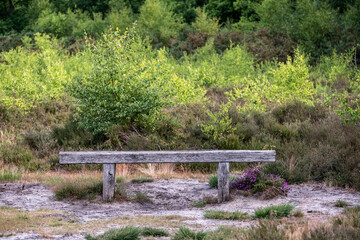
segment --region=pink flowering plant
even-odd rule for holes
[[[241,177],[234,180],[230,182],[230,188],[233,189],[241,190],[245,191],[249,191],[253,193],[263,192],[270,189],[282,195],[286,195],[290,190],[290,188],[287,183],[284,179],[276,175],[272,174],[265,174],[258,169],[256,167],[255,169],[246,171]]]

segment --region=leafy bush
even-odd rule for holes
[[[88,53],[92,60],[92,72],[82,77],[75,82],[71,86],[70,92],[77,100],[78,119],[81,126],[92,131],[95,134],[106,132],[112,125],[120,123],[124,125],[128,124],[145,125],[150,122],[150,118],[155,116],[163,107],[171,104],[184,103],[193,98],[198,92],[186,81],[180,78],[172,72],[172,68],[167,59],[167,53],[162,50],[154,52],[148,42],[135,35],[131,32],[127,32],[121,36],[119,31],[111,32],[103,35],[103,38],[93,44],[88,45]]]
[[[265,174],[259,170],[260,169],[255,168],[244,173],[242,177],[236,179],[230,183],[230,188],[235,189],[247,191],[248,190],[253,193],[269,191],[269,189],[274,190],[275,196],[279,194],[286,195],[290,189],[288,186],[286,181],[278,176],[271,174]]]
[[[271,106],[288,103],[294,101],[302,102],[308,105],[313,105],[314,90],[313,83],[309,81],[309,68],[307,65],[305,56],[298,51],[293,59],[289,57],[286,63],[279,63],[279,68],[271,69],[266,73],[261,75],[255,79],[249,79],[243,80],[241,87],[234,88],[233,95],[233,99],[243,99],[245,102],[243,106],[239,107],[239,111],[257,111],[264,112]]]
[[[256,209],[254,214],[254,218],[278,218],[285,217],[289,216],[291,212],[294,208],[294,206],[290,204],[283,204],[281,205],[271,206],[263,208]]]
[[[51,39],[48,35],[37,33],[35,36],[35,45],[39,50],[36,52],[20,47],[1,54],[1,61],[5,63],[0,65],[0,74],[2,77],[0,80],[0,92],[3,104],[9,108],[18,108],[25,112],[27,112],[34,107],[36,102],[45,102],[54,99],[58,100],[65,95],[65,83],[71,81],[74,69],[79,65],[79,62],[72,61],[73,67],[67,65],[67,56],[58,50],[58,43],[55,39]]]
[[[211,19],[209,18],[204,10],[205,9],[197,8],[196,11],[197,16],[195,20],[192,24],[192,25],[196,31],[200,32],[205,33],[208,35],[213,35],[217,33],[219,29],[219,25],[218,22],[220,22],[216,19]]]
[[[171,38],[177,37],[180,30],[182,26],[181,19],[177,17],[166,3],[158,0],[146,0],[140,8],[140,13],[138,22],[140,31],[145,35],[150,35],[150,38],[156,43],[162,43],[162,45],[168,46]]]

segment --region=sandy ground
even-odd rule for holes
[[[288,196],[281,196],[268,200],[261,200],[253,196],[247,197],[233,193],[231,201],[220,204],[209,204],[202,208],[191,207],[194,202],[202,201],[204,197],[211,197],[216,198],[218,190],[210,188],[208,184],[195,179],[169,179],[146,183],[128,183],[126,187],[129,196],[134,195],[139,192],[147,194],[152,201],[134,202],[117,202],[105,203],[100,200],[90,201],[56,201],[54,195],[49,186],[38,184],[6,183],[0,183],[0,205],[28,211],[34,211],[42,209],[56,210],[67,212],[72,219],[77,222],[85,222],[122,216],[143,216],[148,215],[158,217],[163,216],[178,215],[189,219],[182,222],[183,225],[194,226],[202,230],[214,230],[223,225],[226,226],[247,227],[257,222],[252,220],[236,221],[228,221],[205,219],[203,215],[205,210],[243,211],[252,214],[257,208],[286,203],[291,203],[304,213],[307,219],[315,219],[321,221],[329,220],[333,216],[341,213],[343,209],[332,206],[338,200],[345,201],[351,205],[360,205],[360,192],[334,187],[330,187],[317,183],[310,184],[292,185]],[[8,237],[0,239],[43,239],[40,235],[32,233],[21,233]],[[85,239],[82,235],[73,235],[51,236],[55,239]],[[108,226],[103,231],[108,230]]]

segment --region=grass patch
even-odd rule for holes
[[[230,220],[237,220],[248,219],[249,217],[247,213],[245,213],[237,211],[233,212],[219,211],[207,210],[209,211],[205,211],[204,217],[209,219],[213,219]]]
[[[299,218],[304,217],[304,213],[300,210],[296,210],[292,212],[292,216]]]
[[[211,188],[218,188],[218,177],[216,174],[215,176],[211,176],[209,180],[209,184]]]
[[[201,201],[197,202],[194,202],[192,205],[193,207],[202,208],[206,206],[207,202],[205,201]]]
[[[280,204],[282,205],[271,206],[263,208],[260,208],[256,210],[255,209],[254,218],[279,218],[289,216],[291,212],[294,208],[294,206],[290,204]]]
[[[139,228],[130,226],[128,226],[118,229],[112,229],[108,231],[103,234],[93,237],[91,235],[87,235],[86,234],[85,239],[90,240],[138,240],[140,239],[139,236],[141,232],[141,230]]]
[[[150,197],[146,194],[142,193],[137,193],[133,198],[134,201],[137,202],[142,202],[147,201],[151,202],[151,201]]]
[[[124,177],[118,176],[120,177],[116,177],[116,183],[123,183],[125,181]]]
[[[72,179],[58,183],[55,187],[55,195],[57,200],[69,199],[73,200],[78,199],[86,199],[91,200],[95,198],[97,196],[102,194],[102,190],[103,184],[101,180],[90,178],[84,178],[80,179]]]
[[[337,207],[341,207],[341,208],[349,206],[349,204],[345,201],[339,200],[335,202],[334,206]]]
[[[2,207],[0,210],[0,233],[4,234],[17,232],[44,231],[51,229],[52,233],[56,227],[65,226],[69,226],[71,223],[68,222],[65,214],[59,211],[45,210],[32,211],[30,212],[7,207]]]
[[[217,230],[213,231],[207,233],[206,239],[209,240],[226,240],[243,239],[239,237],[244,235],[243,234],[244,230],[241,228],[220,227],[219,227]]]
[[[165,237],[169,236],[169,233],[166,231],[154,228],[146,227],[141,230],[141,235],[144,236],[162,237],[164,236]]]
[[[133,183],[141,183],[150,182],[154,182],[154,179],[153,178],[145,177],[141,177],[133,179],[130,181]]]
[[[189,229],[184,227],[179,227],[181,228],[177,231],[172,239],[173,240],[205,240],[207,235],[207,233],[205,232],[199,231],[201,232],[195,232]]]
[[[344,211],[344,216],[338,216],[333,220],[331,225],[324,224],[316,228],[312,229],[308,232],[303,234],[303,240],[311,240],[334,239],[360,239],[360,206],[358,206],[353,208],[349,208]]]
[[[9,182],[20,180],[22,178],[22,174],[15,171],[3,169],[2,171],[1,169],[0,176],[0,181]]]

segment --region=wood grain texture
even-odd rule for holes
[[[218,203],[220,203],[225,201],[229,201],[229,187],[230,167],[230,163],[219,163],[218,170]]]
[[[275,150],[202,150],[200,151],[100,151],[78,152],[60,152],[59,154],[60,164],[79,164],[96,163],[100,164],[141,163],[180,163],[203,162],[275,162]]]
[[[110,201],[113,199],[115,191],[115,178],[116,168],[116,164],[103,164],[103,200],[106,201]]]

